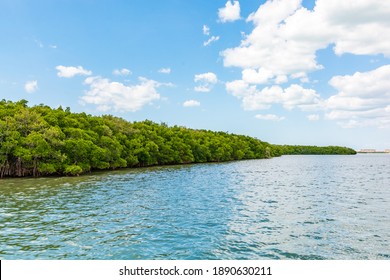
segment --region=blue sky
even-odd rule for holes
[[[14,100],[27,99],[30,105],[43,103],[53,107],[62,106],[96,115],[111,114],[133,121],[148,119],[169,124],[249,135],[276,144],[335,145],[348,146],[356,149],[365,148],[389,149],[390,142],[390,1],[374,0],[319,0],[315,1],[287,0],[245,0],[237,1],[215,0],[143,0],[115,1],[69,0],[47,1],[0,0],[0,99]]]

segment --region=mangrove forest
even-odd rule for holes
[[[349,148],[332,146],[326,147],[273,145],[255,138],[247,136],[215,131],[191,129],[179,126],[169,126],[164,123],[159,124],[148,120],[137,122],[131,122],[111,115],[95,116],[84,113],[72,113],[69,108],[64,109],[60,106],[56,109],[43,105],[29,106],[26,100],[15,102],[3,100],[0,103],[0,177],[14,177],[58,175],[77,175],[97,170],[103,170],[130,167],[139,167],[191,163],[218,162],[237,160],[269,158],[289,154],[355,154],[356,152]]]

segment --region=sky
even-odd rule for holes
[[[70,107],[72,111],[98,115],[110,114],[132,121],[148,120],[197,129],[207,129],[251,136],[275,144],[348,146],[357,149],[367,148],[390,149],[390,1],[376,0],[241,0],[237,1],[215,0],[76,0],[0,0],[0,99],[16,101],[26,98],[30,105],[44,104],[53,107]]]

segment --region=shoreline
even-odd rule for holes
[[[169,167],[178,167],[192,165],[215,164],[219,164],[239,162],[248,161],[261,160],[265,160],[283,157],[284,156],[354,156],[358,154],[287,154],[285,155],[277,156],[269,158],[260,158],[244,159],[224,161],[196,162],[169,164],[143,166],[125,167],[113,169],[109,169],[99,170],[100,169],[93,170],[80,174],[76,175],[56,174],[52,174],[36,176],[28,175],[30,176],[12,176],[0,177],[0,181],[4,180],[8,180],[17,179],[15,180],[24,179],[30,179],[53,178],[75,178],[97,174],[101,173],[121,171],[130,170],[145,170],[150,168]]]

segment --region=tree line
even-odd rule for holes
[[[158,165],[211,162],[219,162],[236,160],[269,158],[286,154],[356,154],[354,150],[342,147],[285,146],[269,144],[253,137],[206,130],[198,130],[177,126],[170,127],[164,123],[158,124],[149,120],[132,123],[112,115],[94,116],[83,113],[72,113],[68,107],[64,110],[61,106],[56,109],[43,105],[29,107],[26,100],[15,102],[3,100],[0,103],[0,178],[9,177],[60,175],[77,175],[96,170],[114,169],[128,167],[140,167]]]

